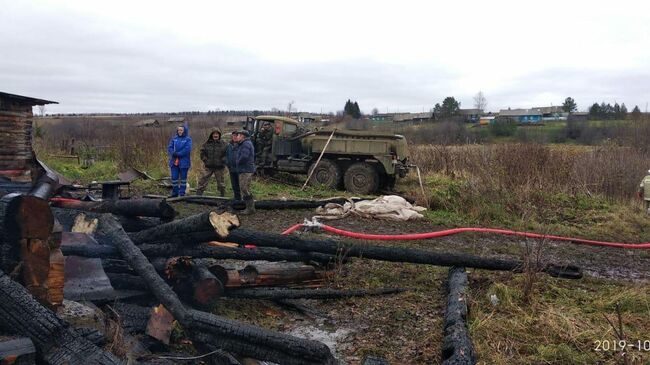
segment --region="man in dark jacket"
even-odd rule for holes
[[[207,140],[202,146],[200,153],[200,157],[204,165],[204,170],[199,180],[197,191],[197,195],[202,195],[208,184],[210,177],[214,174],[219,192],[221,197],[225,196],[224,171],[226,159],[226,153],[227,145],[221,138],[222,133],[220,129],[214,128]]]
[[[235,164],[236,170],[239,176],[239,187],[246,206],[245,210],[240,214],[246,215],[255,213],[254,200],[251,189],[252,177],[255,171],[255,150],[253,144],[250,139],[249,131],[243,130],[236,134],[236,139],[237,145],[234,151],[235,153]]]

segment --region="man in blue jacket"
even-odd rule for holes
[[[242,130],[233,135],[237,144],[234,150],[234,161],[237,173],[239,176],[239,185],[244,202],[246,206],[245,210],[240,213],[244,215],[248,215],[255,212],[254,200],[251,188],[252,177],[255,171],[255,150],[253,144],[250,139],[250,135],[248,131]]]
[[[175,137],[171,137],[167,150],[169,157],[169,165],[171,173],[171,177],[173,188],[171,197],[184,196],[186,191],[187,177],[189,169],[191,165],[191,160],[192,140],[189,136],[189,127],[187,122],[183,125],[178,127]]]

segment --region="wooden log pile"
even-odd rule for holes
[[[274,300],[302,298],[333,299],[367,295],[383,295],[399,293],[403,289],[351,290],[321,289],[330,275],[329,265],[343,261],[332,255],[274,248],[245,248],[224,240],[239,224],[237,217],[229,213],[210,212],[163,223],[160,214],[137,206],[138,211],[159,220],[152,224],[148,216],[103,214],[94,206],[69,206],[57,203],[57,208],[50,208],[46,199],[22,195],[9,195],[0,200],[0,296],[7,299],[0,302],[0,353],[13,361],[21,360],[25,363],[78,364],[86,363],[113,364],[123,363],[135,356],[146,363],[144,355],[151,356],[151,349],[161,350],[170,340],[172,324],[179,323],[198,352],[211,353],[216,363],[240,363],[234,359],[253,358],[283,364],[333,364],[337,362],[328,346],[319,342],[298,338],[214,315],[201,309],[213,309],[223,296],[235,300],[260,299]],[[69,270],[64,278],[63,255],[72,263],[79,258],[92,258],[110,282],[111,290],[87,295],[105,317],[107,328],[76,327],[62,319],[63,286],[79,280],[98,283],[95,271]],[[98,346],[116,338],[143,334],[150,335],[148,340],[132,340],[140,345],[128,347],[129,354],[107,352]],[[201,241],[205,232],[215,235],[219,240]],[[157,243],[134,244],[134,236],[139,241],[151,240]],[[120,330],[109,330],[109,323],[114,323]],[[129,234],[122,225],[130,227]],[[196,243],[185,244],[188,239]],[[239,260],[226,262],[222,259]]]
[[[218,307],[221,299],[282,301],[303,298],[327,300],[360,296],[397,294],[405,290],[398,288],[337,290],[323,287],[330,280],[332,265],[344,263],[351,258],[520,272],[522,265],[519,261],[479,257],[470,255],[327,240],[304,239],[244,229],[236,216],[223,210],[212,211],[166,222],[161,214],[146,203],[133,205],[131,214],[112,206],[109,210],[123,214],[102,213],[107,206],[101,209],[57,204],[58,208],[50,208],[46,200],[36,196],[8,195],[0,201],[0,296],[9,298],[0,302],[0,335],[12,335],[6,342],[0,336],[0,350],[12,356],[35,357],[37,362],[58,364],[95,363],[106,364],[121,363],[127,359],[142,360],[153,351],[168,351],[173,324],[180,324],[187,339],[201,353],[210,353],[215,363],[239,363],[236,359],[251,358],[283,364],[335,364],[336,360],[328,347],[320,342],[302,339],[215,315],[208,311]],[[103,280],[109,289],[89,296],[113,330],[71,326],[56,311],[63,301],[64,288],[74,280],[90,280],[89,288]],[[96,344],[120,337],[118,333],[130,336],[149,335],[146,340],[132,340],[127,354],[106,352]],[[93,270],[63,276],[63,255],[71,261],[81,258],[91,258]],[[451,285],[464,279],[453,268],[450,281],[450,302],[456,302],[463,288]],[[553,274],[568,268],[549,265],[538,269]],[[28,339],[36,351],[29,352]]]

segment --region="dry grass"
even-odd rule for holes
[[[603,317],[603,313],[614,316],[616,303],[621,303],[623,323],[629,342],[647,338],[646,329],[650,327],[650,289],[647,285],[614,283],[591,279],[572,281],[542,277],[530,302],[526,303],[521,283],[526,278],[509,274],[488,274],[476,272],[470,276],[472,293],[470,329],[479,358],[479,364],[620,364],[620,354],[616,351],[596,351],[596,340],[615,341],[616,337],[609,324]],[[650,362],[650,353],[637,350],[629,350],[629,356],[635,365]],[[499,298],[499,304],[493,306],[488,299],[493,294]]]
[[[35,141],[35,148],[39,156],[45,157],[49,154],[56,153],[62,153],[61,147],[74,138],[75,152],[83,158],[92,158],[96,161],[110,161],[120,171],[127,167],[133,167],[144,170],[157,177],[169,175],[167,148],[170,139],[174,136],[177,125],[164,122],[160,128],[154,128],[134,127],[134,120],[124,120],[117,117],[113,119],[109,118],[100,119],[94,118],[65,119],[55,123],[42,123],[41,127],[44,137]],[[213,120],[196,120],[190,122],[190,135],[193,141],[192,164],[193,168],[190,170],[189,179],[192,186],[197,184],[199,173],[198,167],[202,166],[199,157],[200,146],[206,141],[211,129],[215,127],[223,127],[223,121],[217,118]]]
[[[636,149],[609,145],[597,147],[579,147],[531,144],[500,144],[498,145],[476,145],[454,146],[434,145],[412,146],[411,151],[412,160],[426,173],[441,173],[453,177],[465,177],[477,188],[482,190],[505,191],[511,194],[523,194],[542,191],[556,193],[599,195],[618,201],[628,201],[634,196],[640,180],[648,169],[650,158],[650,153]]]

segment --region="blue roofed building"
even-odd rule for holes
[[[542,112],[537,109],[508,109],[499,111],[499,119],[509,119],[521,124],[536,124],[542,122]]]

